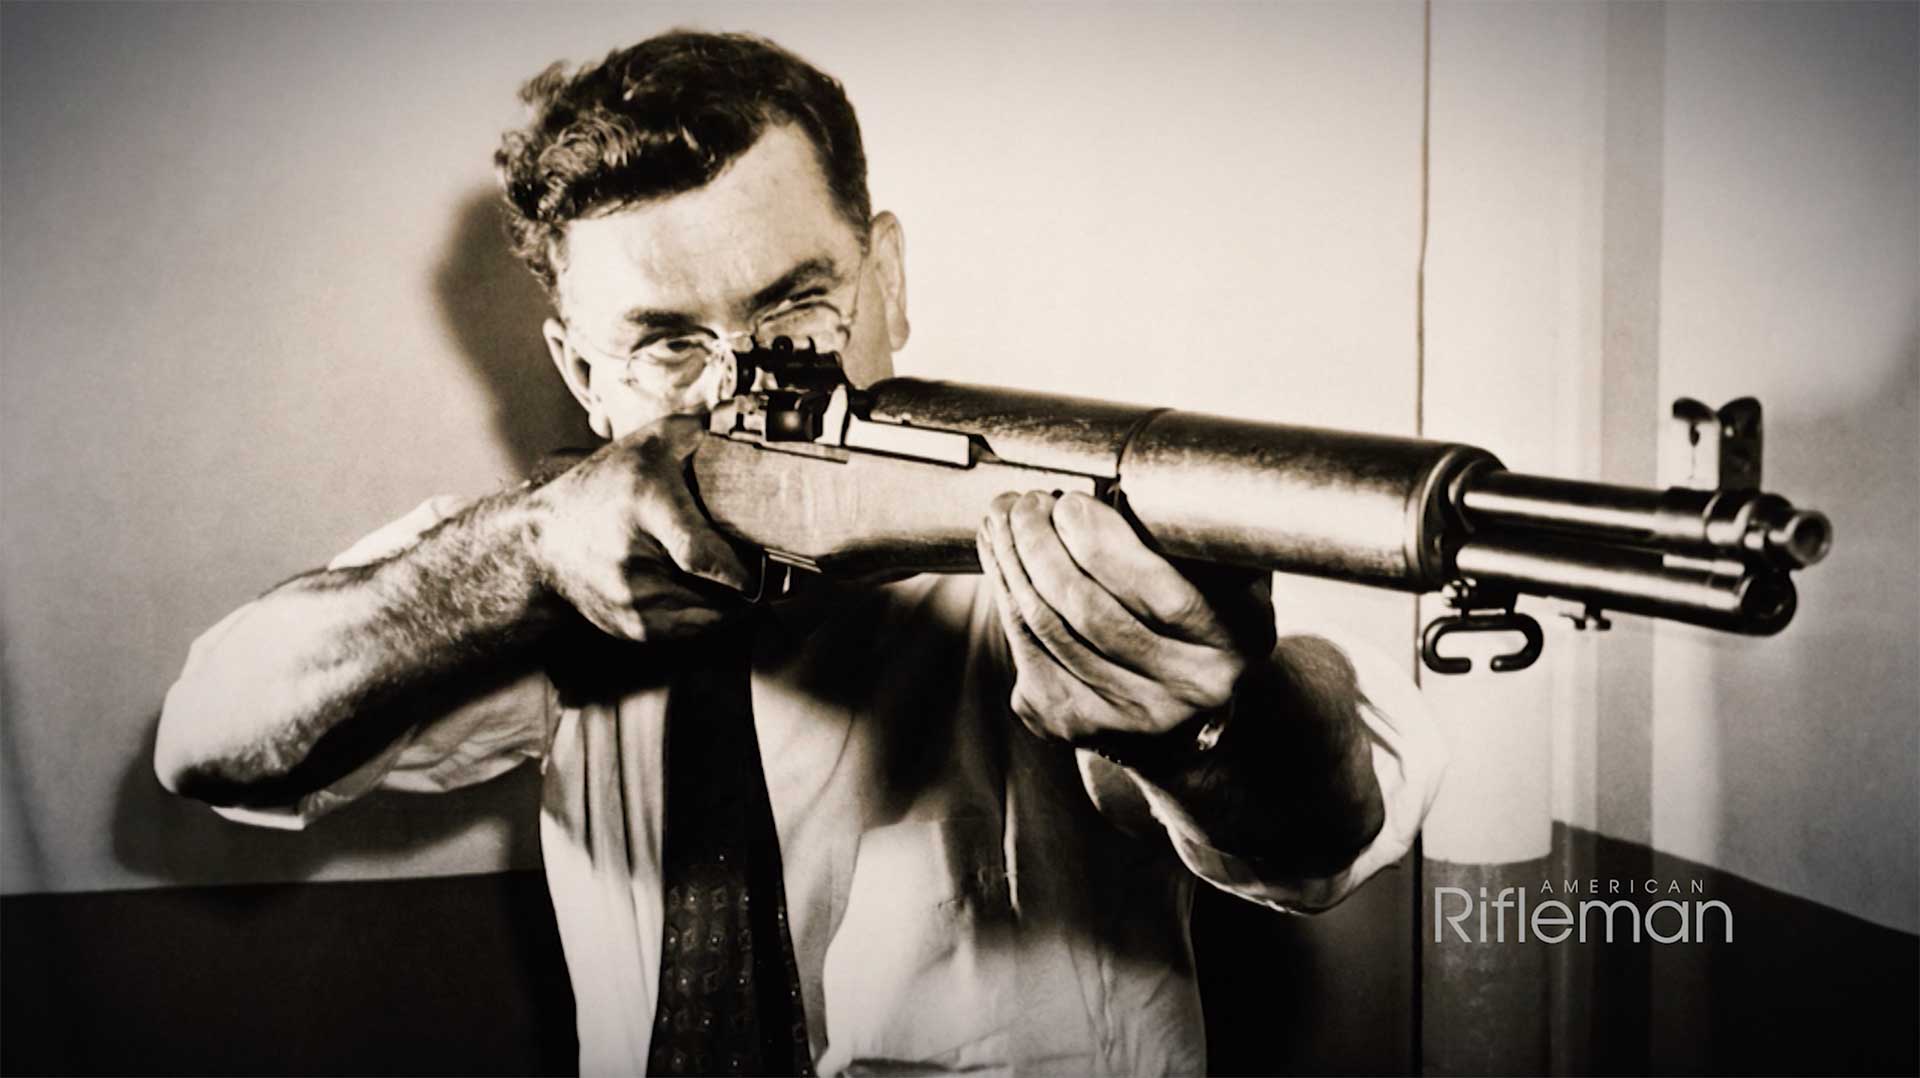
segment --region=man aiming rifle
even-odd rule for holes
[[[1406,852],[1437,787],[1444,752],[1407,679],[1317,637],[1275,638],[1266,574],[1174,565],[1151,550],[1118,511],[1083,494],[1009,491],[980,508],[979,575],[809,582],[786,599],[756,604],[761,572],[705,518],[685,466],[733,353],[799,343],[837,355],[854,386],[886,378],[909,335],[902,223],[870,208],[859,127],[839,84],[775,45],[750,37],[671,32],[571,74],[556,66],[527,86],[533,121],[505,137],[497,162],[517,251],[547,287],[556,313],[543,327],[553,361],[605,446],[559,473],[477,500],[433,499],[335,559],[238,610],[198,640],[162,714],[155,764],[164,785],[244,822],[296,827],[374,788],[449,790],[540,760],[543,856],[576,996],[583,1073],[833,1073],[888,1068],[1134,1074],[1202,1071],[1206,1060],[1186,922],[1194,879],[1281,909],[1322,910]]]

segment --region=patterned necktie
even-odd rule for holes
[[[648,1069],[651,1075],[740,1074],[811,1074],[811,1057],[796,962],[787,925],[779,847],[752,718],[749,675],[753,634],[750,628],[721,635],[688,652],[688,666],[673,679],[666,716],[663,882],[666,904],[660,979]]]

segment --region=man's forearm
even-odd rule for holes
[[[1335,645],[1319,637],[1299,636],[1280,639],[1267,666],[1248,672],[1237,691],[1233,715],[1214,749],[1183,759],[1175,754],[1164,767],[1135,767],[1136,773],[1165,793],[1185,818],[1180,822],[1215,850],[1255,860],[1285,875],[1324,876],[1341,870],[1377,835],[1384,821],[1384,803],[1372,766],[1371,742],[1359,712],[1366,703],[1352,665]]]
[[[166,700],[156,745],[156,770],[169,789],[218,803],[277,802],[325,785],[393,741],[415,717],[451,703],[449,693],[466,691],[513,666],[567,609],[544,585],[531,549],[538,525],[529,497],[518,491],[483,500],[434,528],[401,553],[365,566],[316,571],[291,580],[258,599],[197,650]]]

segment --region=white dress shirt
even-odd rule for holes
[[[1205,1071],[1203,1029],[1187,925],[1194,879],[1291,913],[1321,910],[1406,853],[1438,785],[1445,754],[1427,711],[1405,676],[1351,648],[1386,813],[1383,829],[1348,868],[1329,878],[1281,878],[1200,842],[1161,793],[1105,759],[1033,737],[1009,710],[1010,663],[1001,629],[979,577],[921,577],[837,597],[831,608],[782,611],[762,625],[752,655],[752,707],[781,853],[789,919],[813,1053],[820,1073],[1195,1074]],[[660,962],[665,672],[638,660],[631,670],[536,671],[415,729],[347,778],[282,810],[219,809],[231,819],[294,828],[377,787],[441,791],[489,779],[531,758],[544,772],[540,829],[546,874],[575,992],[582,1074],[645,1074]],[[335,559],[334,567],[371,562],[403,548],[463,503],[435,498]],[[196,653],[233,624],[231,617],[196,641]]]

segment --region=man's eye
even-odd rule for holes
[[[780,317],[799,310],[806,310],[820,306],[825,296],[825,289],[810,289],[788,297],[780,302],[769,314],[770,317]]]
[[[657,339],[644,344],[639,351],[657,361],[671,362],[683,361],[704,356],[708,351],[705,339],[695,337],[682,336]]]
[[[770,312],[760,321],[761,331],[786,329],[796,327],[813,327],[838,315],[835,309],[822,296],[807,300],[790,301]]]

